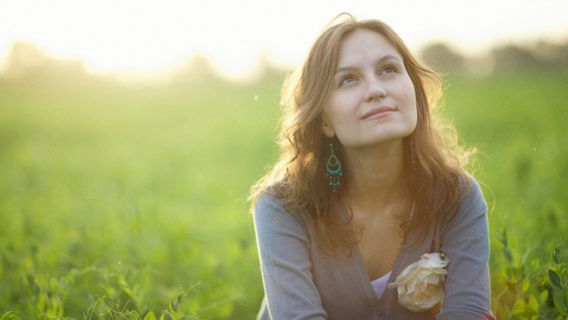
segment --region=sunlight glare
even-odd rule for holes
[[[89,70],[96,72],[132,72],[149,73],[184,65],[193,53],[201,53],[211,59],[215,69],[225,76],[232,77],[255,74],[258,65],[256,60],[260,52],[264,52],[278,65],[290,66],[299,62],[321,29],[339,12],[348,11],[360,18],[379,18],[390,24],[413,49],[434,39],[452,42],[467,54],[477,54],[496,41],[519,40],[526,36],[565,39],[568,33],[568,22],[561,12],[568,12],[568,6],[564,0],[553,0],[543,3],[510,0],[497,2],[483,1],[467,3],[444,0],[430,2],[403,0],[399,2],[384,2],[368,1],[346,5],[343,1],[309,2],[296,0],[268,2],[257,0],[231,1],[184,1],[104,0],[94,1],[60,0],[44,1],[22,0],[16,1],[0,0],[0,57],[5,56],[12,43],[17,40],[33,43],[52,56],[70,59],[81,59]],[[540,11],[547,14],[533,14]],[[503,21],[503,15],[509,16]]]

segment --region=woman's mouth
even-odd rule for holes
[[[377,117],[388,114],[389,113],[395,111],[395,108],[389,107],[378,107],[380,108],[375,108],[370,110],[364,114],[361,118],[363,120],[373,117]]]

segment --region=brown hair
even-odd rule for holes
[[[315,232],[317,243],[321,248],[335,251],[341,244],[354,244],[358,241],[357,236],[340,218],[333,203],[342,192],[332,193],[328,190],[325,172],[325,138],[322,133],[322,110],[332,91],[334,73],[337,67],[341,45],[344,38],[357,29],[364,29],[376,32],[385,37],[402,56],[403,62],[415,88],[417,111],[417,125],[413,133],[404,139],[404,162],[403,179],[414,201],[414,214],[400,224],[406,236],[412,230],[417,229],[421,231],[416,243],[423,240],[435,222],[448,222],[457,212],[463,191],[465,173],[462,169],[468,154],[458,148],[456,135],[451,126],[443,124],[433,113],[443,92],[443,81],[439,75],[412,55],[398,35],[386,24],[377,20],[357,20],[349,14],[340,14],[317,38],[302,66],[289,76],[284,83],[281,102],[284,108],[279,141],[281,156],[275,167],[252,187],[250,198],[254,202],[263,193],[268,193],[278,198],[287,211],[301,217]],[[415,164],[411,165],[411,152],[415,153]]]

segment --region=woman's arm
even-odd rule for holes
[[[461,206],[458,213],[448,225],[442,237],[442,250],[447,254],[449,261],[445,290],[445,299],[441,311],[435,319],[439,320],[454,319],[466,320],[495,319],[491,312],[491,294],[488,264],[489,254],[489,244],[487,210],[487,205],[477,182],[473,178],[467,177],[471,185],[462,198]]]
[[[320,319],[325,319],[327,315],[322,307],[319,293],[313,282],[311,270],[312,265],[309,256],[309,239],[305,227],[292,215],[284,211],[277,199],[263,194],[256,202],[254,217],[254,222],[266,302],[271,320]]]

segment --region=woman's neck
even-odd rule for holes
[[[385,209],[394,205],[400,204],[405,196],[404,191],[404,184],[402,183],[403,171],[403,148],[402,139],[398,141],[362,149],[344,149],[344,153],[346,165],[349,175],[348,182],[346,186],[345,194],[350,206],[359,208],[364,212],[373,212],[384,211],[376,209]]]

